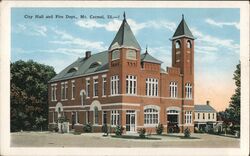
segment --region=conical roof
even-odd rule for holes
[[[124,14],[124,18],[122,23],[116,35],[109,48],[109,50],[111,50],[115,48],[123,46],[124,47],[129,47],[138,49],[142,49],[141,48],[132,31],[129,25],[126,20],[125,13]]]
[[[184,36],[194,39],[194,35],[193,37],[192,33],[186,23],[184,17],[184,15],[182,15],[182,20],[178,26],[173,36],[173,38],[178,38],[180,36]]]

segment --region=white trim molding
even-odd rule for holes
[[[156,105],[146,105],[145,107],[144,105],[144,110],[147,109],[152,108],[158,110],[156,111],[160,111],[160,107]]]
[[[101,112],[102,108],[101,104],[98,100],[94,100],[91,104],[90,107],[90,111],[94,111],[94,108],[97,107],[99,112],[100,110]]]

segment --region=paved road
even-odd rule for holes
[[[47,132],[24,132],[20,133],[11,133],[11,146],[14,147],[166,147],[164,148],[171,147],[184,147],[190,148],[188,147],[195,148],[203,147],[210,148],[239,148],[240,144],[240,139],[233,138],[221,136],[212,135],[204,134],[192,134],[192,137],[195,137],[199,139],[182,139],[177,136],[161,136],[163,137],[155,136],[150,136],[156,138],[161,138],[161,140],[149,140],[129,139],[125,139],[109,137],[103,137],[101,133],[91,133],[87,134],[85,133],[80,135],[68,134],[62,134]]]

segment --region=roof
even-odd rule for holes
[[[124,47],[128,47],[132,48],[141,49],[141,48],[132,31],[129,25],[126,20],[125,13],[124,14],[124,18],[122,23],[116,35],[109,48],[109,50],[119,47],[124,46]]]
[[[193,37],[192,33],[186,23],[184,17],[184,15],[182,15],[182,19],[175,32],[173,36],[173,38],[176,38],[180,36],[184,36],[194,39],[194,35]]]
[[[148,62],[160,64],[163,63],[163,62],[157,59],[152,56],[146,51],[145,53],[141,54],[141,62]]]
[[[203,104],[204,105],[194,105],[194,111],[197,112],[216,112],[216,111],[212,106]]]
[[[82,58],[78,58],[78,59],[63,70],[49,81],[50,82],[66,79],[72,77],[83,75],[92,74],[90,73],[100,72],[108,69],[109,68],[108,59],[108,51],[105,51],[91,55],[88,59]]]

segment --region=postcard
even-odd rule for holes
[[[107,2],[102,1],[90,2],[16,2],[2,2],[1,17],[1,108],[1,139],[2,149],[1,154],[8,155],[125,155],[249,155],[249,150],[249,21],[248,17],[249,9],[246,2],[162,2],[139,1]]]

